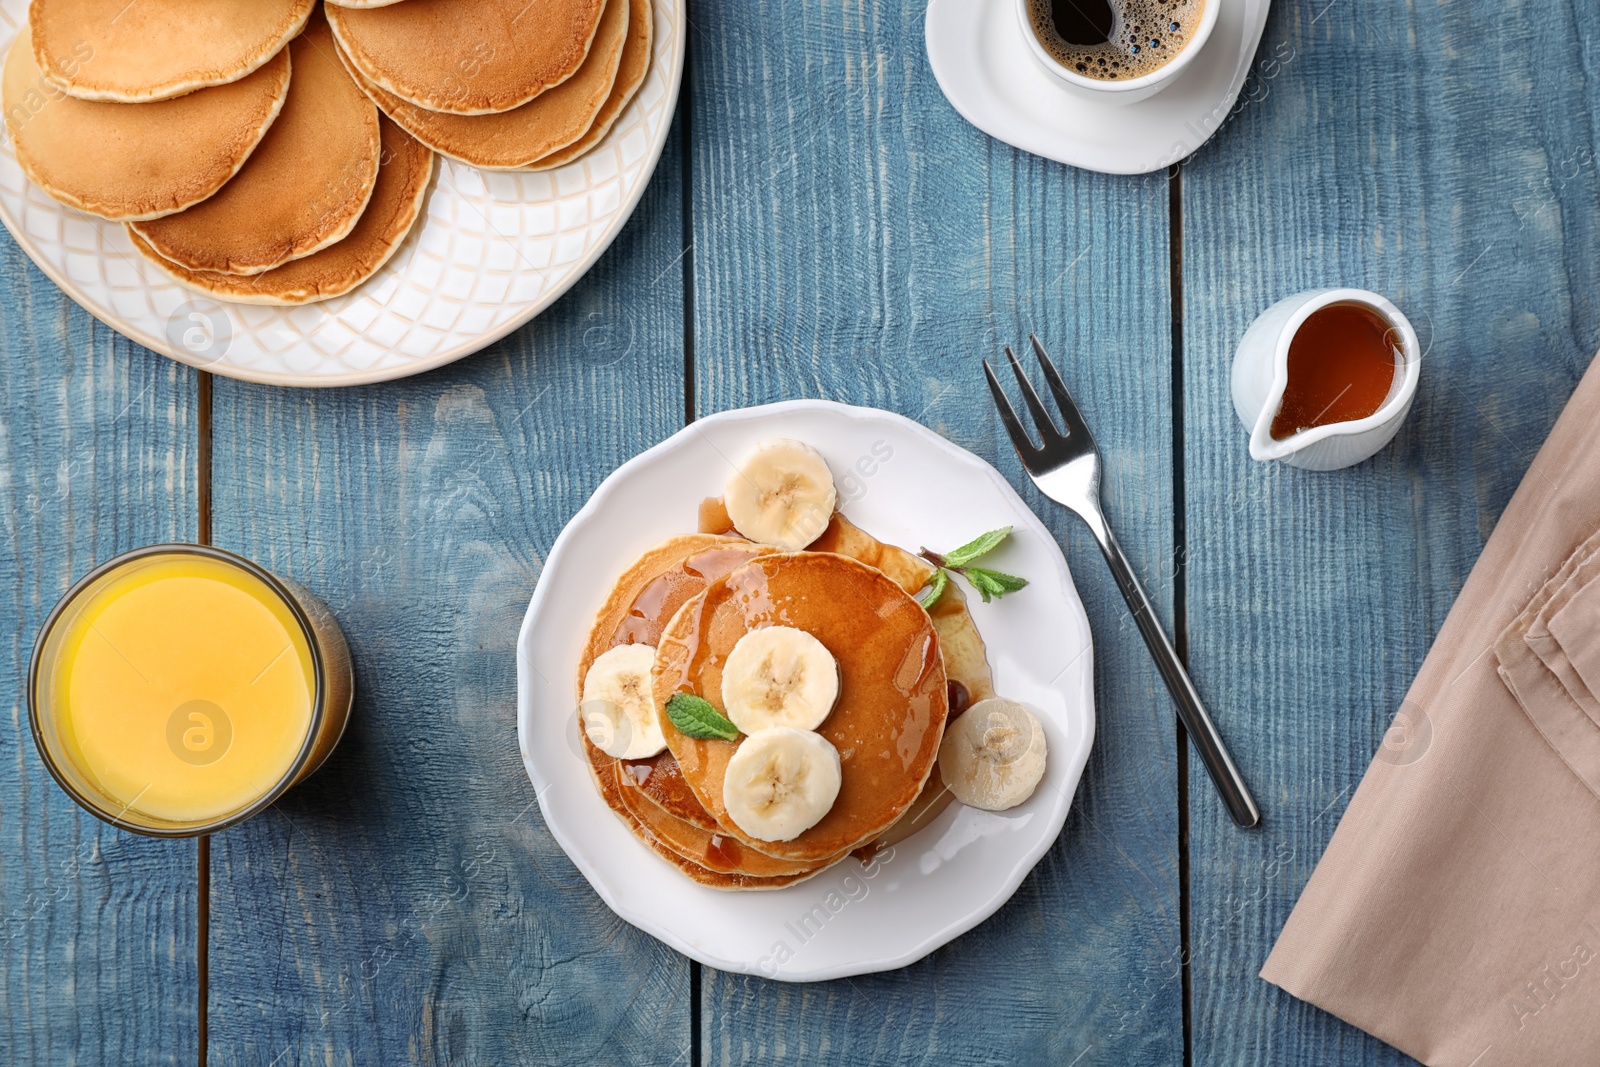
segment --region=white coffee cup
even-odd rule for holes
[[[1171,83],[1194,58],[1205,44],[1217,23],[1221,4],[1227,0],[1204,0],[1200,23],[1180,50],[1162,66],[1146,75],[1122,80],[1104,80],[1086,76],[1070,69],[1053,57],[1034,32],[1031,0],[1013,0],[1024,38],[1032,54],[1043,69],[1076,95],[1102,102],[1123,104],[1145,99]]]

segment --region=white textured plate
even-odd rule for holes
[[[549,830],[611,908],[626,920],[708,966],[792,981],[810,981],[891,969],[913,962],[978,924],[1002,905],[1058,837],[1089,753],[1094,731],[1091,641],[1087,619],[1055,540],[995,469],[926,428],[894,413],[817,401],[796,401],[711,415],[623,465],[606,480],[558,537],[545,565],[518,640],[518,734],[523,757]],[[781,436],[807,441],[822,452],[836,476],[842,512],[880,539],[905,546],[953,547],[992,527],[1013,525],[1013,538],[994,556],[996,567],[1031,578],[1028,589],[986,606],[971,595],[972,611],[987,644],[999,692],[1034,707],[1048,734],[1047,776],[1026,804],[997,814],[952,804],[935,822],[864,867],[851,857],[809,881],[776,891],[728,893],[696,885],[640,843],[599,798],[576,737],[575,676],[581,647],[612,580],[644,550],[670,536],[695,530],[701,498],[718,494],[734,466],[759,440]]]
[[[90,313],[143,346],[215,373],[246,380],[293,386],[340,386],[387,380],[422,372],[470,354],[509,333],[549,306],[585,273],[611,243],[635,207],[656,165],[667,137],[682,77],[686,0],[655,0],[654,54],[646,81],[603,142],[580,160],[548,173],[488,172],[439,158],[424,217],[395,256],[370,280],[346,296],[293,309],[221,303],[174,283],[135,253],[123,227],[62,206],[25,180],[7,135],[0,144],[0,218],[38,267]],[[26,21],[28,0],[0,0],[0,56]]]
[[[1026,43],[1013,0],[931,0],[924,23],[929,63],[944,94],[963,117],[988,134],[1031,153],[1085,169],[1122,175],[1158,171],[1192,154],[1226,121],[1245,81],[1267,19],[1271,0],[1210,0],[1222,4],[1214,31],[1187,69],[1155,95],[1130,104],[1101,103],[1076,96],[1044,71]]]

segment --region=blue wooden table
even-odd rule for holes
[[[1173,173],[1121,179],[1077,171],[1014,151],[961,121],[926,67],[920,0],[699,0],[691,5],[689,75],[668,151],[636,215],[595,270],[540,319],[489,350],[437,372],[380,387],[301,393],[208,377],[129,344],[65,299],[8,240],[0,242],[0,598],[9,717],[0,744],[0,1061],[34,1064],[1034,1063],[1136,1065],[1400,1064],[1406,1057],[1257,979],[1259,968],[1486,537],[1600,340],[1599,18],[1584,0],[1400,4],[1382,0],[1278,0],[1240,104],[1221,133]],[[1098,739],[1064,834],[1009,904],[975,931],[902,971],[802,987],[724,974],[692,963],[612,916],[549,836],[517,755],[513,638],[551,541],[608,471],[704,412],[800,396],[880,406],[917,418],[1026,484],[987,402],[975,359],[1034,331],[1055,351],[1109,458],[1108,509],[1262,803],[1264,827],[1241,833],[1225,817],[1087,534],[1026,489],[1067,550],[1097,638]],[[115,552],[163,539],[211,540],[317,589],[341,620],[356,652],[359,698],[350,729],[328,766],[269,812],[209,841],[157,842],[113,831],[79,811],[47,777],[29,739],[21,680],[37,625],[69,582]],[[1395,444],[1363,466],[1327,475],[1251,463],[1227,393],[1231,349],[1254,314],[1284,294],[1332,283],[1380,290],[1409,312],[1428,351],[1416,411]]]

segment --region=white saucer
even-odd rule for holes
[[[1161,170],[1195,152],[1226,120],[1247,76],[1268,15],[1271,0],[1221,0],[1218,23],[1202,51],[1174,81],[1152,97],[1131,104],[1097,103],[1074,95],[1043,70],[1027,46],[1012,0],[930,0],[926,18],[926,44],[930,63],[941,90],[960,114],[984,132],[1026,151],[1081,168],[1108,173],[1135,174]]]
[[[610,474],[558,537],[544,565],[518,640],[518,735],[523,759],[548,829],[606,903],[622,918],[693,958],[717,969],[791,981],[812,981],[886,970],[913,962],[983,921],[1007,900],[1061,832],[1095,734],[1091,642],[1087,619],[1055,539],[995,468],[919,424],[889,412],[808,399],[715,414],[698,420]],[[998,692],[1029,705],[1039,717],[1048,739],[1047,773],[1031,798],[1006,812],[986,812],[957,804],[865,867],[850,857],[809,881],[767,892],[726,893],[693,883],[643,845],[601,800],[576,737],[574,678],[583,642],[611,579],[650,545],[695,527],[699,501],[722,490],[736,458],[772,436],[800,439],[818,447],[839,479],[841,510],[873,534],[899,545],[956,545],[987,529],[1010,524],[1013,536],[998,552],[994,565],[1031,579],[1027,589],[987,605],[969,595],[968,604],[985,641]]]

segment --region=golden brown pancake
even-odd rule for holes
[[[965,595],[952,581],[929,610],[940,643],[941,655],[946,670],[949,705],[946,726],[973,704],[996,695],[984,644],[967,607]],[[869,862],[877,849],[903,841],[929,824],[955,799],[944,784],[936,761],[922,791],[909,809],[877,839],[855,853],[863,863]]]
[[[660,842],[685,859],[712,872],[747,877],[788,879],[814,873],[842,857],[836,857],[826,863],[800,863],[775,858],[746,847],[719,831],[708,831],[686,821],[678,819],[641,797],[636,789],[630,788],[629,779],[618,766],[619,795],[624,805],[639,823]]]
[[[776,550],[737,538],[705,534],[675,536],[647,550],[618,577],[597,615],[578,663],[576,683],[579,694],[593,660],[615,646],[637,643],[655,645],[668,621],[683,603],[703,590],[711,582],[759,556]]]
[[[965,596],[953,582],[929,610],[938,638],[946,673],[949,704],[947,724],[973,703],[995,695],[984,644],[967,608]],[[880,542],[836,512],[821,536],[807,550],[830,551],[848,555],[880,570],[910,595],[916,596],[934,575],[934,565],[900,547]],[[944,784],[936,761],[924,786],[910,808],[878,838],[854,851],[863,863],[869,862],[877,849],[903,841],[932,822],[955,799]]]
[[[705,811],[684,780],[676,761],[668,750],[640,760],[615,760],[601,753],[602,759],[616,764],[615,772],[623,780],[632,782],[641,800],[650,803],[672,817],[709,832],[720,832],[720,825]]]
[[[661,858],[701,885],[727,890],[756,890],[780,888],[811,876],[816,869],[769,878],[714,870],[693,861],[665,842],[659,832],[641,821],[634,808],[651,817],[650,821],[679,831],[678,837],[696,829],[694,825],[675,818],[631,789],[634,795],[625,799],[622,781],[622,763],[594,746],[579,726],[579,740],[585,754],[591,776],[604,802],[640,840]],[[674,538],[648,552],[623,575],[600,614],[578,671],[578,690],[581,697],[582,681],[595,656],[612,646],[605,634],[616,630],[639,595],[663,571],[678,567],[698,551],[717,550],[713,542],[724,542],[726,538]],[[702,852],[710,844],[708,834]]]
[[[424,144],[449,157],[484,169],[512,169],[525,166],[581,138],[590,127],[609,96],[628,35],[629,0],[611,0],[606,5],[587,59],[574,76],[517,108],[496,114],[460,115],[427,110],[403,100],[363,77],[359,69],[341,52],[347,68],[380,109]]]
[[[645,760],[617,761],[582,740],[598,784],[609,769],[615,777],[601,785],[601,794],[636,835],[698,882],[724,889],[771,889],[794,883],[801,875],[778,875],[784,870],[813,874],[843,857],[837,856],[818,862],[781,860],[739,843],[700,805],[670,751]],[[666,619],[710,580],[757,555],[774,551],[733,537],[702,534],[674,538],[645,553],[617,582],[596,620],[578,668],[578,686],[595,658],[609,648],[629,640],[655,644]],[[959,588],[951,587],[930,612],[947,671],[951,718],[971,703],[994,694],[984,649]],[[888,575],[908,593],[919,592],[933,572],[931,565],[902,549],[879,542],[837,513],[812,549],[826,548],[863,560]],[[915,801],[883,834],[854,852],[866,863],[875,849],[901,841],[932,821],[953,799],[939,779],[936,762]],[[715,500],[702,512],[718,534],[729,527],[717,521]]]
[[[720,825],[701,805],[684,779],[676,760],[669,750],[644,759],[619,761],[621,774],[633,782],[641,796],[674,817],[708,831],[720,831]]]
[[[433,153],[390,120],[380,120],[382,148],[380,171],[370,200],[350,235],[321,251],[251,276],[208,271],[189,271],[161,257],[130,227],[128,232],[137,251],[178,282],[226,301],[273,305],[296,305],[328,299],[351,291],[378,271],[399,247],[421,213],[432,174]]]
[[[978,700],[995,695],[984,646],[959,588],[950,587],[930,611],[939,640],[950,690],[951,718]],[[878,541],[836,511],[822,535],[807,550],[845,554],[883,572],[913,596],[926,585],[934,566],[901,548]],[[721,828],[698,802],[670,751],[642,760],[622,763],[643,794],[678,818],[710,832]],[[936,763],[921,794],[902,818],[875,843],[879,846],[901,841],[936,817],[954,799],[942,783]],[[732,527],[718,520],[719,504],[708,509],[718,532]],[[686,587],[670,605],[673,611],[689,595]],[[659,640],[659,629],[647,642]],[[588,662],[605,649],[594,650]]]
[[[849,556],[883,573],[909,594],[915,596],[932,577],[935,571],[933,565],[902,548],[879,541],[852,523],[841,512],[835,512],[821,535],[807,547],[808,551],[837,553]]]
[[[951,583],[929,612],[939,637],[941,655],[946,669],[949,706],[948,721],[958,717],[969,705],[996,695],[984,644],[959,586]],[[934,574],[933,565],[902,548],[876,540],[837,511],[819,538],[807,547],[809,551],[829,551],[853,557],[883,572],[909,595],[917,596]],[[854,851],[863,862],[869,862],[876,849],[902,841],[932,822],[954,799],[942,781],[936,761],[921,792],[910,808],[877,839]],[[720,498],[709,498],[701,504],[701,529],[712,534],[732,531],[732,525]],[[666,791],[674,788],[673,777],[681,782],[682,774],[675,762],[656,788]]]
[[[699,534],[674,537],[647,551],[619,577],[598,614],[578,665],[576,687],[580,700],[585,678],[595,659],[610,648],[633,643],[656,645],[667,622],[683,603],[704,590],[709,583],[772,549],[735,538]],[[592,768],[599,778],[613,774],[610,764],[623,763],[622,769],[639,789],[642,797],[672,816],[708,831],[719,830],[717,822],[702,808],[684,780],[670,751],[640,760],[618,761],[586,743],[586,752],[605,765]]]
[[[338,59],[325,21],[318,15],[290,46],[294,74],[283,110],[246,165],[220,192],[193,208],[152,221],[134,224],[139,236],[159,255],[188,270],[255,274],[321,250],[348,236],[361,216],[376,183],[381,152],[377,109],[350,77]]]
[[[812,876],[829,864],[800,864],[776,859],[746,848],[725,835],[689,792],[670,753],[638,761],[618,761],[594,747],[580,729],[580,739],[601,795],[630,829],[655,851],[700,884],[727,890],[778,889]],[[599,613],[578,666],[578,692],[593,660],[609,648],[628,643],[654,644],[666,622],[682,603],[705,588],[709,581],[772,549],[738,539],[690,534],[672,539],[647,551],[618,580]],[[660,785],[669,774],[677,783],[664,791]]]
[[[850,556],[884,573],[910,595],[915,596],[933,576],[935,569],[931,563],[904,549],[878,540],[855,525],[840,512],[835,511],[821,534],[805,550],[816,552],[830,552]],[[737,536],[722,497],[707,497],[700,505],[699,528],[702,533]]]
[[[530,170],[547,170],[569,163],[591,150],[603,139],[642,84],[648,72],[653,46],[653,12],[651,0],[630,0],[631,7],[627,36],[611,91],[586,132],[578,140],[543,157],[528,166]]]
[[[169,99],[201,88],[235,82],[265,64],[301,31],[314,7],[316,0],[32,0],[29,15],[33,53],[48,80],[79,99],[138,103]]]
[[[952,581],[928,611],[935,628],[946,673],[949,704],[947,724],[972,704],[995,695],[985,646],[968,609],[964,593]],[[812,551],[832,551],[852,556],[882,571],[906,592],[916,597],[934,574],[933,565],[899,547],[882,543],[849,522],[841,513],[835,513],[823,534],[808,548]],[[914,804],[876,840],[855,851],[862,862],[869,862],[876,849],[901,842],[932,822],[955,799],[943,782],[936,762]]]
[[[667,742],[696,798],[731,836],[766,854],[796,861],[821,861],[876,838],[908,809],[922,789],[934,762],[948,709],[946,679],[933,622],[914,600],[880,571],[849,557],[830,553],[765,554],[714,583],[678,610],[659,641],[654,670],[656,702]],[[688,738],[672,725],[663,708],[672,694],[686,690],[708,700],[720,713],[722,664],[737,641],[751,630],[778,623],[808,631],[826,646],[838,662],[841,689],[833,710],[817,731],[839,751],[843,781],[833,808],[815,825],[789,842],[752,839],[734,825],[722,800],[722,782],[736,742]]]
[[[81,100],[68,96],[43,78],[24,32],[14,41],[4,63],[3,98],[7,129],[23,173],[52,197],[72,207],[112,220],[151,219],[183,210],[212,196],[244,165],[278,116],[290,88],[290,60],[286,50],[241,81],[192,93],[180,99],[136,106]]]
[[[328,4],[355,9],[369,9],[383,7],[402,1],[400,0],[327,0]]]
[[[971,704],[996,695],[984,645],[960,587],[952,583],[929,609],[938,637],[948,682],[961,687],[959,702],[952,696],[951,718]],[[835,512],[823,533],[806,550],[844,554],[879,570],[910,595],[917,596],[934,575],[934,565],[900,547],[881,542],[850,522],[842,513]]]
[[[960,711],[974,703],[996,696],[983,640],[970,613],[964,592],[952,581],[945,588],[939,600],[930,607],[929,612],[939,636],[941,651],[949,680],[963,686],[965,699],[960,702]]]
[[[815,872],[780,878],[762,878],[718,873],[686,859],[659,840],[639,823],[623,803],[615,776],[599,774],[595,769],[595,762],[591,755],[590,765],[591,775],[604,801],[632,832],[661,858],[678,869],[697,883],[724,890],[757,890],[781,888],[812,876]],[[593,746],[584,737],[583,742],[587,750]]]
[[[984,643],[968,610],[965,594],[952,582],[928,611],[937,631],[948,680],[961,686],[965,691],[961,708],[995,695]],[[806,550],[816,552],[832,552],[849,556],[882,572],[910,595],[917,596],[933,577],[935,569],[929,562],[899,547],[879,541],[836,512],[822,534]]]
[[[430,110],[470,115],[503,112],[522,105],[576,73],[587,56],[607,0],[479,0],[467,6],[458,0],[410,0],[376,9],[327,8],[328,17],[341,46],[368,81],[406,101]]]

